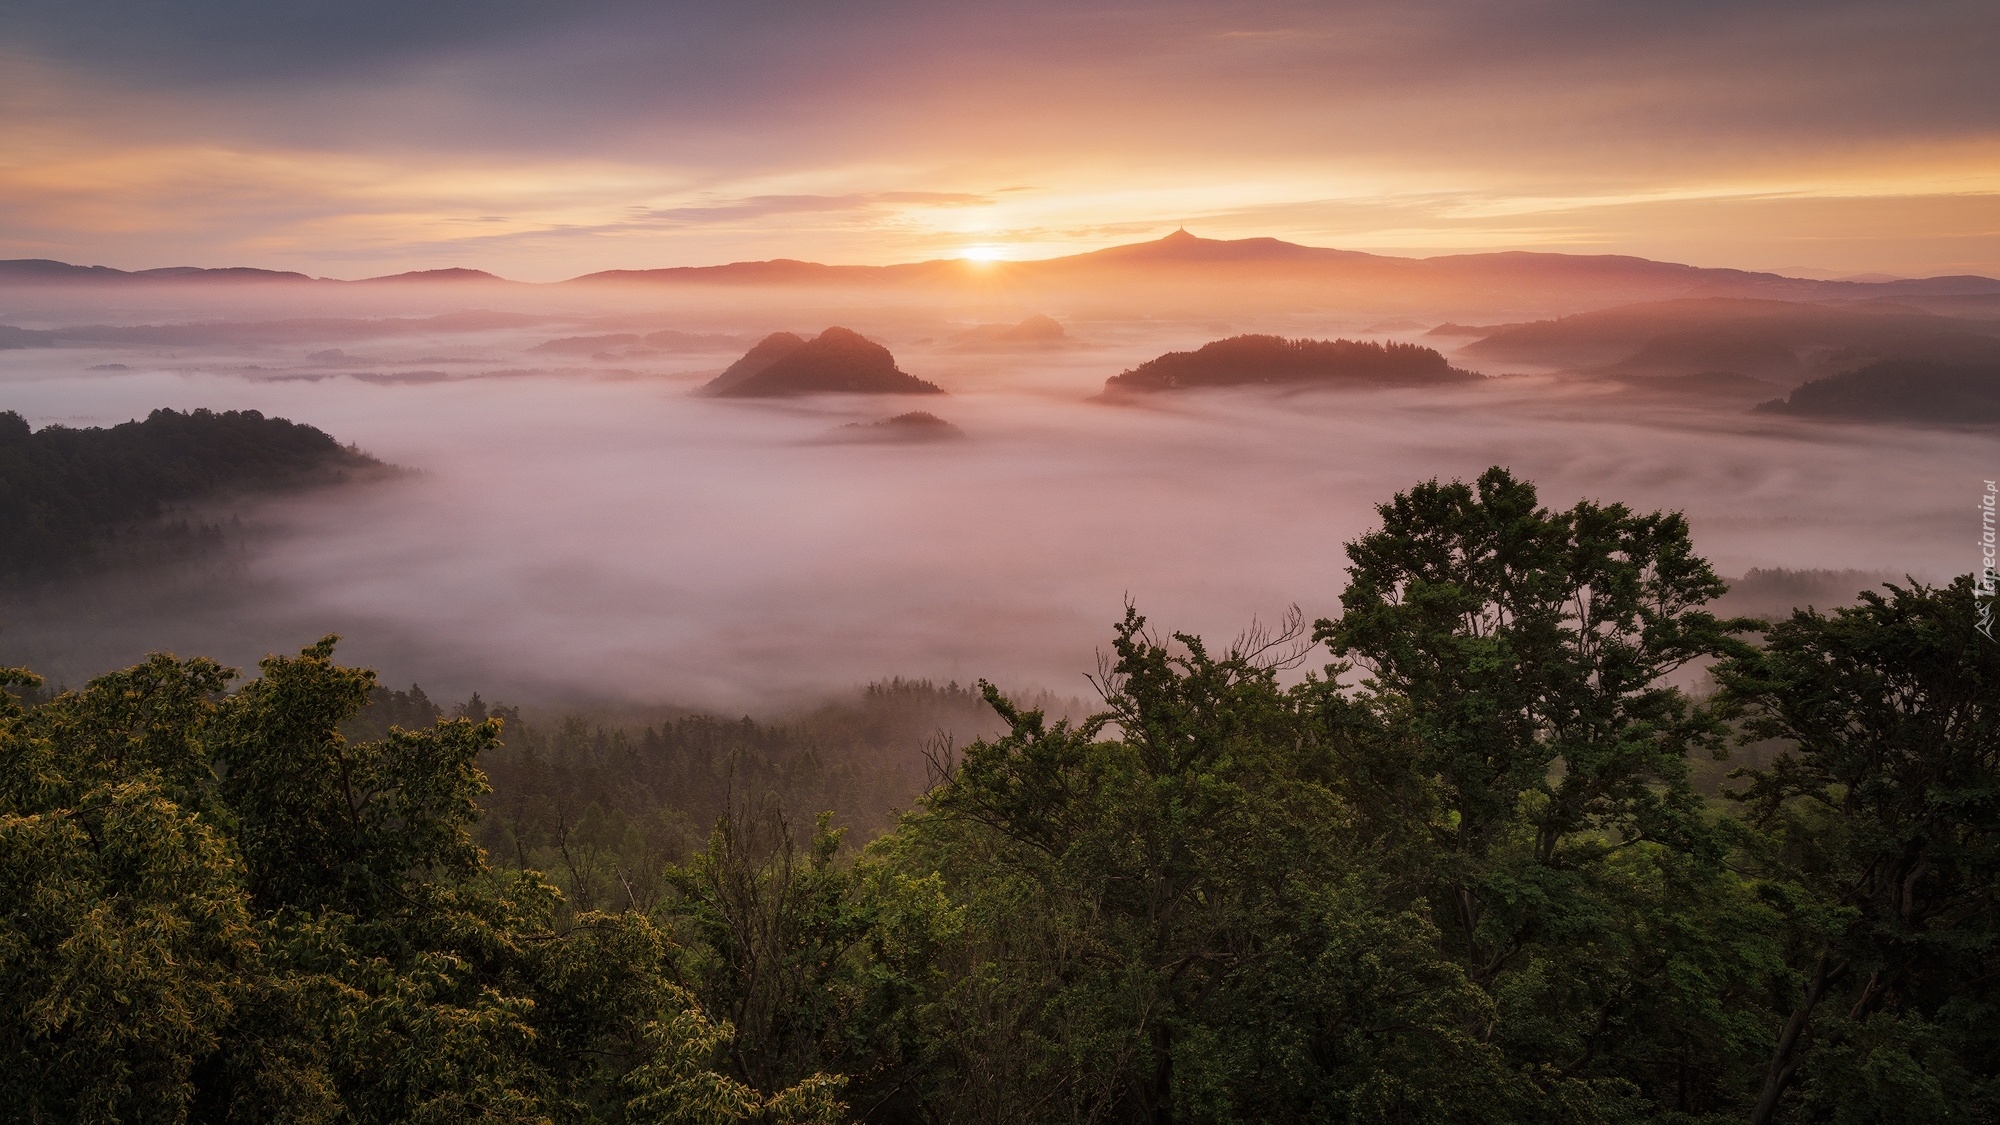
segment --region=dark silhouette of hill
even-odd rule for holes
[[[1518,251],[1405,258],[1297,244],[1273,238],[1206,239],[1181,230],[1160,239],[1045,260],[975,263],[956,258],[880,266],[831,265],[793,259],[597,272],[556,284],[648,284],[771,287],[905,287],[1101,295],[1103,286],[1205,288],[1219,297],[1317,304],[1337,300],[1356,308],[1414,308],[1473,302],[1508,305],[1565,304],[1584,307],[1689,297],[1755,297],[1798,301],[1896,298],[1943,300],[2000,295],[2000,280],[1971,275],[1879,281],[1805,279],[1745,270],[1706,268],[1623,255],[1582,255]],[[0,285],[167,283],[239,280],[273,280],[330,285],[362,284],[277,271],[183,267],[133,271],[33,259],[0,262]],[[367,279],[367,283],[402,280],[489,285],[502,280],[478,270],[442,269]]]
[[[739,361],[702,388],[701,393],[716,397],[776,397],[823,393],[894,394],[939,394],[942,388],[901,371],[889,350],[846,328],[830,327],[809,342],[789,333],[774,333],[758,343]]]
[[[1874,360],[1937,354],[1940,349],[1975,347],[2000,330],[2000,323],[1940,316],[1896,303],[1835,305],[1738,298],[1698,298],[1628,305],[1542,321],[1494,326],[1459,354],[1485,361],[1537,364],[1616,376],[1677,376],[1726,371],[1790,385],[1818,374]]]
[[[929,412],[914,411],[871,422],[848,423],[838,428],[833,436],[836,441],[878,443],[923,443],[960,440],[968,436],[959,427]]]
[[[17,349],[54,346],[56,341],[53,333],[45,330],[36,330],[0,325],[0,349]]]
[[[1334,340],[1287,339],[1269,335],[1244,335],[1210,343],[1195,351],[1167,353],[1107,380],[1105,393],[1166,391],[1179,389],[1247,385],[1418,386],[1470,382],[1481,376],[1449,365],[1437,350],[1409,344]]]
[[[640,346],[644,342],[642,337],[634,332],[604,335],[571,337],[550,340],[529,348],[529,352],[577,355],[588,355],[604,351],[611,348]]]
[[[358,471],[384,469],[375,459],[342,445],[317,428],[249,411],[219,413],[200,409],[187,413],[156,409],[148,418],[105,429],[49,426],[33,431],[19,413],[0,412],[0,538],[0,575],[47,575],[76,570],[96,560],[110,548],[156,539],[161,529],[150,525],[169,507],[213,500],[230,493],[277,490],[334,482]]]
[[[711,396],[725,395],[738,385],[767,368],[778,359],[804,346],[807,341],[795,334],[781,331],[767,335],[715,378],[701,388],[699,393]]]
[[[1359,307],[1410,306],[1500,297],[1517,302],[1562,302],[1592,305],[1703,296],[1856,301],[1889,296],[2000,294],[2000,279],[1964,276],[1873,282],[1811,280],[1743,270],[1705,268],[1620,255],[1578,255],[1519,251],[1412,259],[1296,244],[1273,238],[1204,239],[1182,230],[1156,240],[1045,260],[973,263],[955,259],[882,266],[834,266],[788,259],[709,266],[606,271],[572,279],[573,284],[628,283],[769,286],[953,286],[984,290],[1098,292],[1100,286],[1217,285],[1264,300],[1345,300]]]
[[[953,339],[952,348],[962,351],[1006,351],[1043,349],[1067,347],[1074,344],[1061,323],[1045,315],[1035,315],[1013,324],[980,324],[960,333]]]
[[[1750,568],[1740,577],[1726,579],[1728,590],[1710,606],[1720,616],[1748,616],[1777,621],[1789,617],[1795,608],[1815,607],[1823,611],[1856,602],[1859,591],[1879,588],[1884,582],[1908,582],[1904,575],[1892,572],[1843,569]]]
[[[415,318],[299,318],[270,321],[219,321],[158,325],[88,325],[35,331],[0,325],[0,347],[53,347],[69,345],[157,346],[240,345],[308,343],[507,329],[551,323],[558,317],[487,311],[470,311]]]
[[[363,279],[367,283],[462,283],[469,282],[514,284],[491,273],[481,270],[464,268],[440,268],[412,271]]]
[[[0,260],[0,284],[87,284],[153,282],[309,282],[317,280],[301,273],[240,267],[211,269],[196,267],[168,267],[135,271],[127,271],[101,266],[81,266],[45,259],[23,259],[19,260]]]
[[[458,267],[411,271],[351,281],[314,277],[300,272],[241,267],[210,268],[183,266],[128,271],[104,266],[82,266],[46,259],[0,260],[0,285],[36,285],[171,284],[234,282],[271,282],[324,285],[404,283],[507,285],[518,284],[481,270]]]
[[[1788,397],[1758,404],[1757,411],[1817,418],[1869,421],[1898,421],[1951,424],[2000,424],[2000,347],[1984,363],[1940,359],[1886,359],[1806,383],[1792,390]]]

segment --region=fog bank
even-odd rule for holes
[[[765,711],[894,674],[1078,691],[1127,596],[1158,625],[1224,638],[1297,602],[1310,616],[1336,612],[1346,542],[1374,524],[1373,505],[1424,478],[1470,477],[1496,463],[1536,482],[1551,507],[1584,498],[1687,511],[1698,547],[1727,575],[1769,566],[1947,576],[1973,567],[1974,497],[1994,468],[1990,435],[1908,427],[1833,426],[1744,413],[1742,403],[1660,402],[1536,375],[1453,389],[1194,393],[1117,406],[1090,401],[1108,376],[1165,351],[1252,326],[1331,336],[1340,324],[1219,325],[1188,319],[1070,322],[1066,346],[1007,352],[953,346],[970,322],[891,309],[847,322],[890,345],[904,369],[951,391],[918,404],[964,430],[970,440],[933,444],[827,442],[836,427],[915,409],[910,398],[836,396],[757,403],[694,398],[689,393],[741,353],[727,340],[784,328],[810,334],[828,326],[810,312],[632,315],[634,331],[684,331],[688,346],[543,347],[578,334],[565,322],[341,340],[337,350],[295,338],[0,351],[0,405],[41,424],[111,425],[159,407],[259,410],[312,424],[416,473],[401,480],[256,504],[231,553],[179,572],[43,593],[0,622],[0,662],[33,664],[70,683],[158,648],[246,663],[339,631],[344,658],[448,696],[587,697]]]

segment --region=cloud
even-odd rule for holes
[[[991,204],[994,195],[957,192],[888,191],[837,195],[767,195],[665,208],[639,208],[629,221],[635,224],[650,223],[673,226],[697,226],[712,223],[734,223],[780,215],[876,212],[899,207],[961,207]]]
[[[1702,199],[1976,195],[2000,175],[2000,69],[1989,65],[2000,22],[1989,2],[1491,0],[1431,4],[1259,2],[789,3],[489,0],[394,4],[386,0],[24,0],[0,13],[0,177],[14,191],[4,228],[17,248],[56,257],[218,252],[305,255],[252,262],[313,270],[365,259],[378,265],[475,264],[524,276],[776,256],[875,262],[935,253],[972,239],[1040,250],[1068,230],[1146,229],[1212,217],[1235,231],[1418,247],[1551,244],[1671,247]],[[504,261],[424,260],[395,254],[471,252],[475,226],[512,248]],[[1370,225],[1311,220],[1312,213],[1356,215],[1373,200],[1402,217]],[[1664,225],[1628,233],[1580,215],[1610,208]],[[151,164],[178,169],[155,186],[92,169]],[[1298,217],[1298,222],[1249,232],[1229,216]]]
[[[844,311],[845,324],[891,339],[900,364],[953,392],[925,404],[972,436],[940,447],[827,445],[829,430],[909,409],[887,401],[725,402],[686,394],[739,352],[633,361],[640,378],[544,369],[528,348],[580,329],[498,327],[371,338],[365,382],[305,357],[324,345],[251,334],[159,348],[31,349],[0,353],[14,406],[36,423],[114,424],[157,407],[251,408],[311,423],[421,474],[378,486],[304,496],[250,513],[255,548],[236,569],[183,589],[90,590],[8,618],[0,664],[29,663],[70,683],[162,648],[243,664],[340,631],[348,659],[380,665],[393,684],[418,680],[438,695],[594,694],[742,710],[898,674],[1078,689],[1128,593],[1157,624],[1222,638],[1297,601],[1312,615],[1336,610],[1345,542],[1376,523],[1372,505],[1430,476],[1469,478],[1498,462],[1537,482],[1552,506],[1584,497],[1687,512],[1700,550],[1729,575],[1754,566],[1883,570],[1933,579],[1964,570],[1974,465],[1990,463],[1991,435],[1893,426],[1820,426],[1721,406],[1611,398],[1533,378],[1444,390],[1309,394],[1215,393],[1121,409],[1083,401],[1121,368],[1220,333],[1168,313],[1182,298],[1069,321],[1088,348],[1047,354],[967,355],[914,342],[950,329],[940,315],[875,299]],[[708,323],[681,301],[627,332],[663,325],[729,334],[825,328],[828,314],[740,293]],[[245,317],[244,293],[172,298],[204,319]],[[1330,335],[1325,317],[1240,322],[1234,329]],[[495,372],[507,377],[435,379],[419,371]],[[106,316],[79,294],[73,323]],[[108,358],[129,370],[85,372]]]

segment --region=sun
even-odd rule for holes
[[[997,245],[987,244],[979,244],[961,248],[957,256],[962,260],[973,262],[984,263],[1003,260],[1005,256],[1005,248]]]

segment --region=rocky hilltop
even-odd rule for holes
[[[848,329],[835,326],[809,341],[784,331],[766,337],[699,392],[710,397],[776,397],[828,393],[875,394],[942,394],[941,387],[901,371],[889,350]]]
[[[1481,378],[1475,373],[1452,367],[1437,350],[1416,345],[1345,340],[1289,339],[1266,335],[1244,335],[1210,343],[1192,352],[1170,352],[1106,380],[1106,394],[1262,384],[1352,386],[1412,386],[1467,382]]]
[[[961,440],[968,436],[959,427],[944,419],[925,411],[912,411],[876,421],[848,423],[838,428],[833,435],[833,440],[847,442],[910,444]]]

